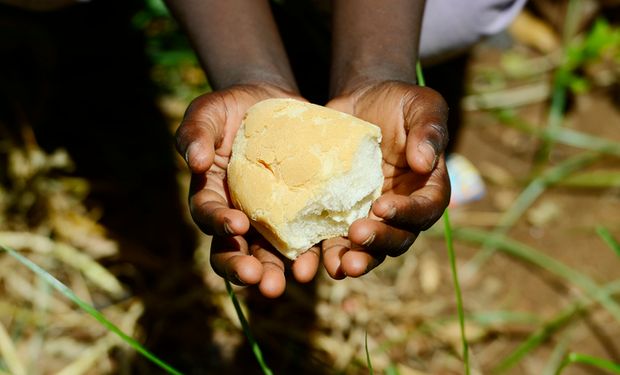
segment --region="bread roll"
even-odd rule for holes
[[[269,99],[256,104],[249,109],[234,140],[232,153],[228,168],[228,186],[233,205],[248,215],[253,226],[280,252],[291,260],[326,238],[346,236],[353,221],[367,216],[372,203],[380,194],[383,183],[382,158],[380,147],[381,133],[379,127],[344,113],[324,107],[291,99]]]

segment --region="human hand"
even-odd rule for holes
[[[274,298],[282,294],[285,288],[285,262],[275,249],[255,231],[251,229],[249,219],[242,211],[232,208],[226,181],[226,173],[234,138],[248,108],[261,100],[279,97],[290,97],[300,100],[304,100],[296,94],[271,85],[261,84],[231,86],[226,89],[202,95],[191,103],[176,134],[177,148],[179,152],[185,159],[192,173],[189,200],[190,210],[194,221],[203,232],[213,236],[210,257],[211,265],[217,274],[238,285],[257,285],[263,295]],[[316,246],[298,257],[291,266],[293,275],[299,282],[309,282],[317,272],[319,261],[319,250]]]
[[[357,277],[366,273],[378,265],[388,256],[398,256],[406,252],[416,239],[419,232],[427,229],[438,220],[449,203],[450,185],[443,153],[448,140],[447,125],[448,108],[442,97],[432,89],[396,81],[384,81],[377,83],[363,85],[330,101],[327,106],[350,114],[380,126],[382,133],[383,172],[385,179],[381,195],[373,204],[369,218],[357,220],[349,227],[348,238],[336,238],[322,241],[323,264],[332,278],[339,279],[349,276]]]

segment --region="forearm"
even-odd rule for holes
[[[271,13],[270,7],[267,0],[166,0],[170,9],[186,31],[191,41],[212,86],[217,89],[237,84],[260,83],[268,83],[290,91],[297,91],[296,86],[283,45]]]
[[[379,2],[372,0],[334,0],[332,62],[330,86],[330,96],[335,96],[353,89],[363,83],[372,81],[396,80],[415,83],[415,65],[418,54],[419,37],[425,0],[383,0]]]

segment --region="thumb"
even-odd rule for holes
[[[434,90],[424,87],[416,87],[417,94],[411,96],[403,108],[404,109],[405,127],[408,131],[407,138],[406,155],[408,163],[413,170],[422,174],[428,174],[435,168],[440,157],[445,150],[449,138],[447,129],[448,107],[441,95]]]
[[[209,105],[209,94],[195,100],[188,109],[185,116],[176,132],[176,146],[177,150],[184,159],[192,173],[204,173],[210,168],[214,161],[216,143],[221,138],[217,118],[216,108]]]
[[[215,139],[211,131],[204,127],[190,122],[184,121],[176,132],[176,140],[177,150],[186,162],[191,172],[195,174],[204,173],[210,168],[214,161],[215,155]]]

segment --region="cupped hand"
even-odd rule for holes
[[[399,256],[409,249],[421,231],[426,230],[438,220],[449,203],[450,185],[443,153],[448,142],[447,125],[448,108],[442,97],[432,89],[396,81],[386,81],[362,86],[351,92],[337,97],[330,101],[327,106],[350,114],[379,126],[382,131],[383,174],[385,178],[381,196],[374,202],[369,217],[355,221],[350,227],[347,238],[338,238],[322,241],[323,263],[331,277],[338,279],[348,276],[359,277],[380,264],[387,256]]]
[[[285,288],[285,261],[261,236],[251,229],[248,217],[242,212],[232,207],[226,183],[226,172],[231,153],[234,137],[248,108],[259,101],[270,98],[289,97],[304,100],[295,94],[271,85],[261,84],[235,86],[200,96],[191,103],[176,134],[177,148],[186,161],[192,174],[189,198],[190,209],[193,220],[203,232],[213,236],[210,259],[213,268],[217,274],[238,285],[258,285],[262,294],[268,297],[276,297],[282,294]],[[292,264],[292,274],[300,282],[310,281],[316,273],[319,265],[319,251],[318,246],[299,256]]]

